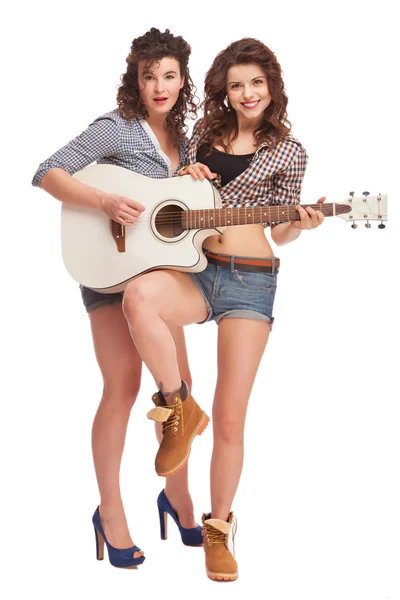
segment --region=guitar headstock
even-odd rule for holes
[[[370,221],[381,221],[377,228],[384,229],[385,227],[384,221],[387,221],[387,195],[380,194],[376,196],[372,196],[367,192],[363,192],[362,197],[355,197],[354,192],[350,192],[348,200],[340,203],[341,204],[349,205],[352,209],[349,213],[337,215],[344,219],[352,222],[352,228],[355,229],[359,225],[354,221],[364,221],[367,228],[371,227]]]

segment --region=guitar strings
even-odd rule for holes
[[[203,210],[211,210],[216,214],[212,216],[218,221],[218,217],[226,219],[229,215],[226,214],[222,215],[218,214],[220,210],[225,211],[229,209],[196,209],[198,210],[185,211],[187,210],[173,211],[169,212],[164,215],[158,215],[155,218],[157,224],[182,224],[181,218],[189,212],[196,213],[191,217],[187,216],[185,217],[188,221],[192,219],[196,221],[200,218],[204,218],[207,219],[207,216],[202,217],[201,212]],[[259,218],[253,207],[242,207],[233,209],[235,212],[232,217],[232,222],[235,218],[235,214],[242,218],[244,217],[246,212],[250,209],[253,213],[249,215],[249,218]],[[289,208],[289,219],[281,221],[283,223],[293,220],[300,220],[300,216],[297,210],[294,209],[294,205]],[[152,221],[155,217],[139,216],[135,222],[135,223]],[[326,216],[331,216],[331,206],[326,205],[324,210],[320,211]],[[274,222],[274,215],[268,214],[265,222]],[[256,207],[259,214],[263,209],[263,207]],[[281,215],[276,214],[276,217],[280,218]],[[301,205],[304,206],[311,206],[309,205]],[[275,205],[273,208],[277,208]]]
[[[189,211],[181,211],[163,216],[150,217],[146,216],[141,216],[136,219],[135,224],[144,223],[155,220],[156,225],[176,225],[183,226],[182,216]],[[298,212],[294,210],[293,214],[289,214],[289,218],[285,220],[281,220],[280,216],[276,215],[275,220],[273,215],[267,215],[265,220],[260,221],[260,215],[253,214],[247,217],[250,222],[248,223],[240,223],[240,225],[255,225],[263,223],[288,223],[291,221],[300,221],[300,216]],[[222,227],[227,227],[221,223],[222,220],[226,221],[229,215],[218,215],[217,208],[215,218],[213,215],[213,222],[211,222],[208,216],[203,217],[199,214],[189,217],[185,217],[185,225],[194,223],[198,223],[199,219],[204,219],[209,226]],[[243,221],[243,219],[246,215],[241,212],[237,220]],[[326,212],[323,216],[335,216],[331,213]],[[235,215],[232,215],[231,220],[233,226],[235,219]],[[252,218],[257,220],[253,223],[251,222]],[[372,216],[370,220],[374,220]],[[196,227],[196,229],[200,229],[200,227]]]
[[[195,209],[172,211],[166,212],[163,218],[168,217],[173,217],[183,215],[189,213],[196,213],[199,215],[203,210],[209,212],[213,211],[213,212],[217,213],[220,211],[234,210],[234,214],[241,213],[245,211],[259,212],[266,209],[270,213],[270,208],[278,213],[281,211],[281,207],[278,208],[276,205],[269,207],[241,207],[233,208],[199,209]],[[299,214],[295,208],[293,204],[289,208],[289,212]],[[332,205],[326,205],[324,208],[326,212],[330,213]],[[314,205],[299,205],[305,208],[309,207],[314,208]],[[319,206],[317,210],[320,210]],[[325,212],[322,209],[321,212]]]

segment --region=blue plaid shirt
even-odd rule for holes
[[[146,121],[139,121],[135,119],[129,122],[122,117],[117,109],[99,117],[83,132],[40,164],[32,180],[33,186],[39,186],[42,178],[51,168],[62,168],[72,175],[94,162],[101,164],[112,164],[132,170],[142,175],[156,178],[166,178],[175,175],[186,162],[187,141],[182,141],[180,145],[180,163],[176,171],[172,173],[170,161],[161,149],[157,138]]]
[[[267,143],[262,143],[257,150],[248,168],[237,177],[221,188],[220,176],[212,182],[220,193],[224,208],[230,208],[288,204],[299,204],[301,187],[304,176],[308,158],[305,150],[296,138],[290,134],[270,151]],[[196,162],[197,151],[202,142],[203,132],[201,119],[196,124],[188,148],[188,165]]]

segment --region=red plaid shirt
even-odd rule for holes
[[[267,143],[262,143],[257,150],[248,168],[237,177],[221,188],[220,176],[212,182],[219,191],[224,208],[250,207],[254,206],[288,204],[299,204],[301,187],[304,176],[308,158],[305,150],[297,139],[290,134],[270,151]],[[197,151],[201,143],[203,135],[201,121],[196,122],[188,148],[188,165],[196,162]]]

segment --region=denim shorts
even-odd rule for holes
[[[241,271],[238,267],[233,269],[222,267],[209,263],[204,271],[197,273],[188,273],[200,291],[206,303],[208,315],[204,322],[214,320],[218,324],[222,318],[244,318],[269,322],[272,329],[273,317],[273,307],[277,284],[277,272],[273,273]]]
[[[205,300],[208,315],[204,322],[215,320],[217,325],[222,318],[245,318],[269,322],[271,329],[274,319],[272,315],[277,283],[277,273],[254,272],[242,271],[236,268],[232,271],[228,268],[208,264],[207,268],[199,273],[187,273],[194,282]],[[83,302],[88,313],[103,306],[117,304],[121,304],[123,300],[123,292],[108,294],[100,293],[80,285]]]
[[[106,305],[118,304],[122,303],[123,297],[123,292],[109,294],[105,294],[94,291],[81,285],[80,288],[82,296],[83,302],[88,313],[96,309]]]

